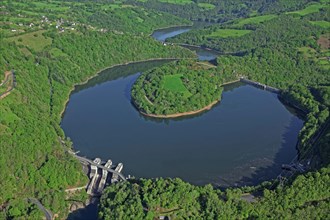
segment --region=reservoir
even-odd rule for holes
[[[295,114],[293,110],[283,105],[275,94],[245,84],[237,83],[225,86],[221,101],[209,111],[196,115],[182,118],[161,120],[142,116],[132,105],[130,99],[130,88],[140,73],[169,61],[151,61],[115,67],[104,71],[84,85],[78,86],[72,93],[61,123],[66,135],[72,139],[75,149],[80,151],[79,155],[91,158],[99,157],[104,160],[111,159],[116,163],[124,162],[124,174],[147,178],[166,177],[178,177],[197,185],[201,185],[209,183],[220,186],[250,185],[274,178],[280,173],[282,163],[288,163],[295,157],[297,153],[295,148],[299,131],[304,123]]]
[[[162,29],[154,31],[152,35],[151,36],[157,40],[163,42],[165,42],[167,38],[170,38],[183,33],[190,31],[191,29],[200,28],[204,26],[210,24],[203,24],[195,23],[194,26],[188,27],[174,27]],[[204,61],[210,61],[215,59],[215,58],[220,55],[215,51],[202,48],[198,47],[188,46],[183,46],[191,50],[196,52],[197,55],[199,60]]]

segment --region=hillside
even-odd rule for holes
[[[155,58],[180,57],[192,56],[191,52],[178,47],[166,47],[147,36],[153,28],[164,27],[176,24],[185,24],[185,21],[150,11],[150,17],[159,16],[158,23],[154,24],[144,23],[143,29],[139,29],[137,23],[133,25],[137,29],[133,29],[124,21],[115,25],[121,25],[117,29],[105,31],[91,26],[94,22],[84,24],[76,13],[90,13],[90,10],[79,10],[90,6],[81,3],[62,3],[55,1],[51,4],[63,4],[63,8],[55,7],[46,23],[42,11],[46,10],[47,3],[34,2],[29,4],[21,3],[2,2],[2,8],[5,12],[6,25],[2,26],[0,43],[0,70],[2,74],[9,70],[14,70],[17,86],[8,96],[0,100],[0,150],[1,154],[0,165],[1,172],[0,179],[1,186],[0,193],[0,219],[22,218],[39,219],[43,215],[36,206],[27,202],[26,198],[31,197],[39,199],[44,206],[62,218],[66,216],[70,202],[66,197],[65,189],[86,184],[88,180],[83,173],[79,162],[67,154],[59,142],[59,137],[64,139],[65,135],[59,125],[65,104],[74,85],[84,81],[101,70],[112,65]],[[63,23],[57,29],[55,26],[67,12],[70,20],[62,19]],[[22,21],[18,19],[26,20],[30,19],[34,26],[19,25]],[[136,31],[142,32],[141,36],[133,35]],[[127,31],[123,34],[122,29],[126,26]],[[76,23],[73,29],[72,23]],[[74,10],[76,4],[78,9]]]
[[[264,183],[258,186],[220,190],[208,185],[202,187],[194,186],[177,179],[136,179],[129,182],[109,186],[101,199],[99,218],[104,219],[150,219],[161,216],[170,216],[174,219],[190,218],[209,219],[223,218],[244,219],[266,218],[293,219],[327,219],[329,215],[329,182],[330,142],[329,109],[330,105],[329,44],[329,2],[322,0],[314,2],[307,0],[250,1],[246,0],[203,1],[177,0],[121,0],[117,1],[109,0],[58,0],[12,1],[0,1],[0,83],[6,79],[5,72],[12,71],[14,76],[0,88],[0,94],[14,84],[14,89],[5,97],[0,99],[0,219],[43,219],[43,214],[36,205],[28,202],[27,198],[36,198],[60,219],[67,218],[71,201],[86,201],[87,193],[69,195],[64,191],[69,188],[83,186],[89,181],[78,161],[68,154],[59,140],[63,139],[69,148],[73,145],[60,127],[61,117],[74,85],[83,83],[100,71],[113,65],[158,58],[197,58],[193,52],[175,44],[166,46],[149,37],[153,30],[178,25],[191,25],[195,20],[212,22],[212,26],[182,34],[169,40],[174,43],[185,43],[209,47],[224,53],[217,58],[215,70],[223,75],[225,79],[235,79],[239,74],[260,82],[283,89],[282,98],[292,105],[302,109],[305,122],[299,136],[299,159],[312,161],[309,172],[291,175],[283,185],[276,181]],[[255,203],[243,201],[244,193],[255,194]],[[225,55],[239,51],[240,56]],[[183,91],[182,86],[173,89]],[[171,82],[179,81],[174,77]]]

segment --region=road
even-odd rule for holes
[[[93,161],[88,159],[84,157],[79,156],[74,153],[70,151],[68,152],[71,154],[79,160],[79,161],[91,164],[100,168],[108,171],[109,172],[117,174],[123,181],[127,181],[126,180],[125,176],[121,173],[114,170],[110,168],[105,167],[102,165],[95,164]]]
[[[2,99],[11,93],[11,92],[16,86],[16,81],[14,73],[14,71],[10,71],[12,72],[8,72],[7,71],[5,81],[3,83],[2,82],[0,86],[6,85],[9,80],[11,74],[11,76],[12,84],[8,86],[6,91],[1,94],[0,95],[0,99]]]
[[[44,214],[47,220],[52,220],[53,218],[53,214],[42,205],[39,200],[38,200],[34,198],[27,198],[28,201],[36,205],[37,205],[38,208],[43,212],[44,212]]]

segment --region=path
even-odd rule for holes
[[[3,93],[0,93],[0,99],[2,99],[4,98],[11,93],[11,92],[16,86],[16,81],[14,73],[14,71],[7,71],[3,74],[5,74],[5,77],[3,81],[0,85],[0,89],[4,88],[6,85],[7,85],[6,89]],[[8,85],[8,83],[11,85]]]
[[[40,201],[35,198],[27,198],[28,201],[36,205],[37,205],[38,208],[43,212],[44,212],[44,214],[47,220],[52,220],[53,218],[53,214],[43,206],[40,202]]]

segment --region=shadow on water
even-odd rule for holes
[[[280,174],[282,170],[281,165],[289,163],[297,156],[297,149],[291,147],[296,145],[296,141],[295,137],[297,136],[296,130],[301,128],[302,122],[298,122],[293,118],[292,118],[289,125],[286,127],[284,132],[282,136],[282,142],[281,146],[279,150],[276,154],[273,159],[265,158],[260,158],[253,161],[243,166],[234,168],[233,174],[234,173],[238,174],[235,170],[241,173],[248,172],[251,168],[256,170],[249,176],[244,176],[237,181],[231,181],[230,178],[223,178],[217,183],[213,184],[217,186],[222,189],[230,187],[250,186],[259,184],[265,181],[270,181],[275,178]]]
[[[93,202],[86,206],[82,208],[78,209],[74,211],[69,214],[67,220],[94,220],[98,219],[98,209],[99,199],[96,199],[94,198]]]
[[[91,88],[97,85],[99,85],[106,82],[115,80],[121,78],[125,78],[136,73],[145,71],[164,64],[172,61],[174,60],[154,60],[152,61],[140,62],[123,65],[110,68],[107,69],[99,73],[98,76],[92,78],[86,83],[81,85],[77,85],[71,95],[79,92],[86,89]]]

